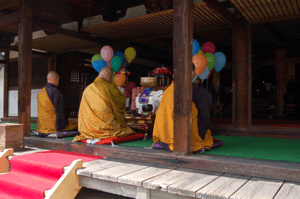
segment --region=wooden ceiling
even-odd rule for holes
[[[173,15],[173,9],[160,12],[132,18],[126,20],[118,21],[92,26],[81,30],[97,36],[102,39],[104,46],[106,40],[113,41],[116,45],[114,46],[116,50],[124,50],[131,45],[136,49],[139,57],[167,64],[172,64],[172,57],[173,51],[172,47]],[[226,0],[231,3],[242,16],[249,22],[254,24],[252,29],[253,37],[253,53],[259,53],[272,52],[276,46],[286,46],[299,49],[300,24],[299,0]],[[104,10],[115,5],[132,6],[144,4],[142,0],[129,1],[131,4],[122,5],[121,0],[91,0],[91,8],[89,5],[89,0],[32,0],[30,6],[32,6],[34,14],[40,16],[42,20],[46,21],[51,19],[53,23],[60,26],[63,23],[79,20],[92,16],[98,15]],[[217,12],[212,7],[205,3],[197,3],[194,8],[193,16],[194,38],[198,40],[201,46],[206,40],[215,43],[217,50],[226,53],[228,57],[231,57],[232,45],[232,22]],[[47,37],[34,40],[33,45],[34,48],[52,52],[68,51],[73,49],[94,48],[95,43],[65,36],[59,35],[52,35]],[[0,3],[0,14],[18,10],[18,0],[2,0]],[[17,23],[0,26],[0,32],[7,33],[16,32]],[[277,20],[284,20],[288,19],[290,20],[274,22]],[[268,23],[268,27],[263,23]]]
[[[246,19],[248,22],[253,23],[258,23],[269,22],[279,20],[285,18],[291,18],[300,17],[300,1],[298,0],[243,0],[230,0],[232,3]]]

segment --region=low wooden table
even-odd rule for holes
[[[144,140],[146,140],[148,136],[150,131],[152,130],[154,126],[155,116],[154,114],[151,115],[146,117],[144,116],[139,116],[125,115],[126,124],[131,127],[142,131],[145,131],[145,135]]]

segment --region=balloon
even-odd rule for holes
[[[197,54],[193,56],[193,58],[192,62],[194,63],[195,67],[195,72],[197,75],[201,74],[201,72],[205,69],[207,62],[205,56],[201,54]]]
[[[120,71],[122,64],[122,59],[120,57],[116,56],[115,58],[114,56],[111,60],[111,64],[113,71],[118,72]]]
[[[118,74],[114,76],[114,81],[118,87],[120,87],[125,83],[126,79],[126,75],[120,74]]]
[[[127,60],[125,58],[124,64],[123,62],[122,68],[127,68],[125,67],[129,66],[129,64]]]
[[[208,76],[210,72],[209,68],[207,67],[205,67],[205,68],[199,76],[199,77],[202,81],[206,79]]]
[[[114,52],[113,54],[113,49],[109,46],[104,46],[101,50],[100,52],[101,56],[102,57],[104,61],[108,62],[112,59]]]
[[[94,61],[92,65],[93,65],[93,67],[99,74],[101,70],[105,67],[106,67],[106,62],[103,60],[96,60],[98,61]]]
[[[221,52],[217,52],[213,55],[215,56],[216,64],[215,62],[214,70],[217,72],[221,71],[224,67],[226,63],[226,56]]]
[[[193,56],[198,53],[200,47],[198,42],[194,39],[193,40]]]
[[[207,61],[207,65],[210,71],[212,68],[213,68],[216,62],[214,55],[211,53],[207,53],[203,55],[205,56]]]
[[[99,54],[95,54],[92,58],[91,63],[93,64],[94,61],[103,60],[101,56]]]
[[[215,45],[211,42],[206,42],[205,44],[204,42],[202,49],[203,53],[210,53],[214,54],[215,52]]]
[[[113,57],[118,56],[122,59],[122,64],[123,64],[125,60],[125,56],[124,55],[121,51],[118,51],[114,53]]]
[[[199,50],[198,53],[203,55],[204,54],[202,50]]]
[[[136,55],[136,50],[134,48],[130,47],[126,49],[124,55],[125,53],[125,56],[126,60],[130,63],[135,59]]]
[[[211,70],[207,78],[205,79],[209,79],[213,71],[214,70]]]

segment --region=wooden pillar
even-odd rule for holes
[[[215,72],[214,70],[212,76],[213,80],[213,84],[217,86],[220,86],[220,72]],[[219,105],[220,103],[220,91],[218,94],[218,98],[216,104]]]
[[[284,96],[286,88],[285,66],[287,63],[287,59],[286,54],[287,56],[287,50],[285,49],[280,49],[275,52],[276,57],[276,68],[277,86],[277,99],[278,111],[277,115],[280,116],[284,115],[283,114],[284,108]]]
[[[3,97],[4,101],[3,99],[4,104],[3,109],[3,117],[6,118],[8,117],[8,95],[9,87],[8,89],[9,85],[8,86],[9,82],[8,70],[10,62],[9,56],[10,52],[8,49],[6,52],[5,50],[5,58],[6,62],[4,68],[4,93]]]
[[[54,68],[55,60],[55,55],[50,55],[52,56],[48,57],[48,73],[51,71],[55,71],[55,66]]]
[[[174,75],[174,149],[173,151],[175,155],[184,155],[188,154],[192,152],[192,141],[191,143],[192,135],[192,48],[193,26],[193,19],[192,15],[193,11],[193,0],[173,0],[173,53]]]
[[[252,121],[252,53],[251,30],[251,26],[252,25],[248,24],[243,27],[235,28],[233,30],[233,62],[236,63],[233,68],[232,91],[232,121],[233,127],[239,129],[243,130],[247,129],[251,129]]]
[[[32,68],[32,10],[25,5],[23,0],[22,2],[22,12],[20,21],[19,25],[18,36],[18,77],[18,123],[23,124],[24,136],[30,136],[31,120],[31,80],[32,74],[31,76]]]

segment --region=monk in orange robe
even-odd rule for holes
[[[125,137],[131,134],[135,133],[130,127],[126,125],[124,116],[125,112],[125,97],[114,83],[112,83],[112,75],[113,73],[110,67],[105,67],[100,71],[99,75],[92,84],[87,87],[83,93],[83,94],[79,110],[78,123],[78,129],[81,134],[75,137],[73,141],[78,141],[88,139],[100,140],[105,138],[112,137]]]
[[[192,106],[192,152],[201,152],[222,146],[224,142],[220,140],[214,140],[209,129],[211,109],[212,105],[212,97],[210,93],[203,87],[199,85],[193,83]],[[153,133],[153,137],[154,143],[153,148],[169,150],[173,151],[174,145],[173,137],[174,131],[174,83],[172,83],[166,90],[163,96],[159,107],[156,116]],[[195,67],[193,63],[193,78],[195,75]]]
[[[64,107],[63,97],[61,93],[57,88],[59,84],[59,76],[56,72],[52,71],[47,74],[47,83],[45,87],[40,91],[37,97],[38,109],[38,116],[37,121],[38,125],[38,129],[37,131],[41,134],[48,134],[52,133],[68,131],[72,130],[76,130],[78,127],[77,123],[71,120],[69,120],[65,112]]]

